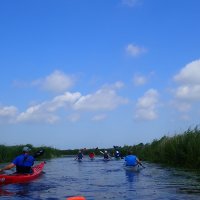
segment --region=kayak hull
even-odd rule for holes
[[[11,184],[17,183],[21,183],[28,182],[33,180],[39,176],[40,176],[44,167],[45,163],[46,162],[41,162],[40,164],[36,165],[32,168],[33,172],[34,173],[28,174],[19,174],[15,173],[11,174],[7,175],[9,174],[4,174],[0,175],[0,185]]]
[[[128,171],[138,172],[142,169],[141,168],[139,165],[133,166],[128,166],[124,165],[124,169]]]
[[[108,158],[103,158],[103,161],[106,162],[110,161],[111,159],[110,158],[106,159]]]

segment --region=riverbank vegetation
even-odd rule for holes
[[[121,150],[123,154],[127,154],[128,151],[131,150],[133,154],[137,155],[137,156],[143,160],[159,163],[165,164],[171,166],[186,168],[191,169],[200,169],[200,130],[197,126],[193,129],[189,129],[183,133],[182,134],[178,134],[171,137],[165,136],[158,140],[154,140],[152,143],[146,144],[140,144],[132,146],[124,146]]]
[[[0,145],[0,162],[10,162],[17,156],[21,154],[22,154],[22,150],[24,146],[29,146],[27,147],[31,148],[31,154],[34,155],[34,153],[42,149],[44,150],[44,154],[43,154],[37,158],[38,160],[41,159],[48,159],[61,156],[62,155],[62,151],[54,148],[44,146],[40,147],[34,147],[30,144],[25,144],[27,145],[20,145],[10,146]]]

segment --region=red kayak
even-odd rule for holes
[[[0,185],[16,183],[22,183],[30,181],[36,178],[40,175],[41,175],[43,169],[45,164],[45,162],[41,162],[40,164],[36,165],[31,169],[33,169],[33,173],[29,174],[19,174],[15,173],[11,174],[7,175],[9,174],[0,174]]]

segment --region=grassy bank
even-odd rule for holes
[[[63,153],[59,150],[54,148],[42,146],[43,147],[34,147],[30,144],[26,144],[28,145],[20,145],[10,146],[0,145],[0,162],[10,162],[17,156],[21,154],[22,154],[22,150],[24,146],[29,146],[31,149],[31,153],[32,155],[36,152],[41,149],[45,149],[44,154],[37,158],[38,159],[48,159],[61,156],[62,154]]]
[[[172,137],[169,137],[165,136],[158,140],[154,140],[152,143],[148,144],[141,144],[143,143],[133,146],[124,146],[122,149],[122,153],[125,154],[130,150],[140,158],[143,160],[164,164],[177,167],[181,167],[191,169],[200,169],[200,129],[197,127],[193,129],[189,129],[182,134],[178,134]]]

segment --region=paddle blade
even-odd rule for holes
[[[36,158],[44,154],[44,149],[42,149],[36,152],[35,153],[33,156],[35,158]]]

